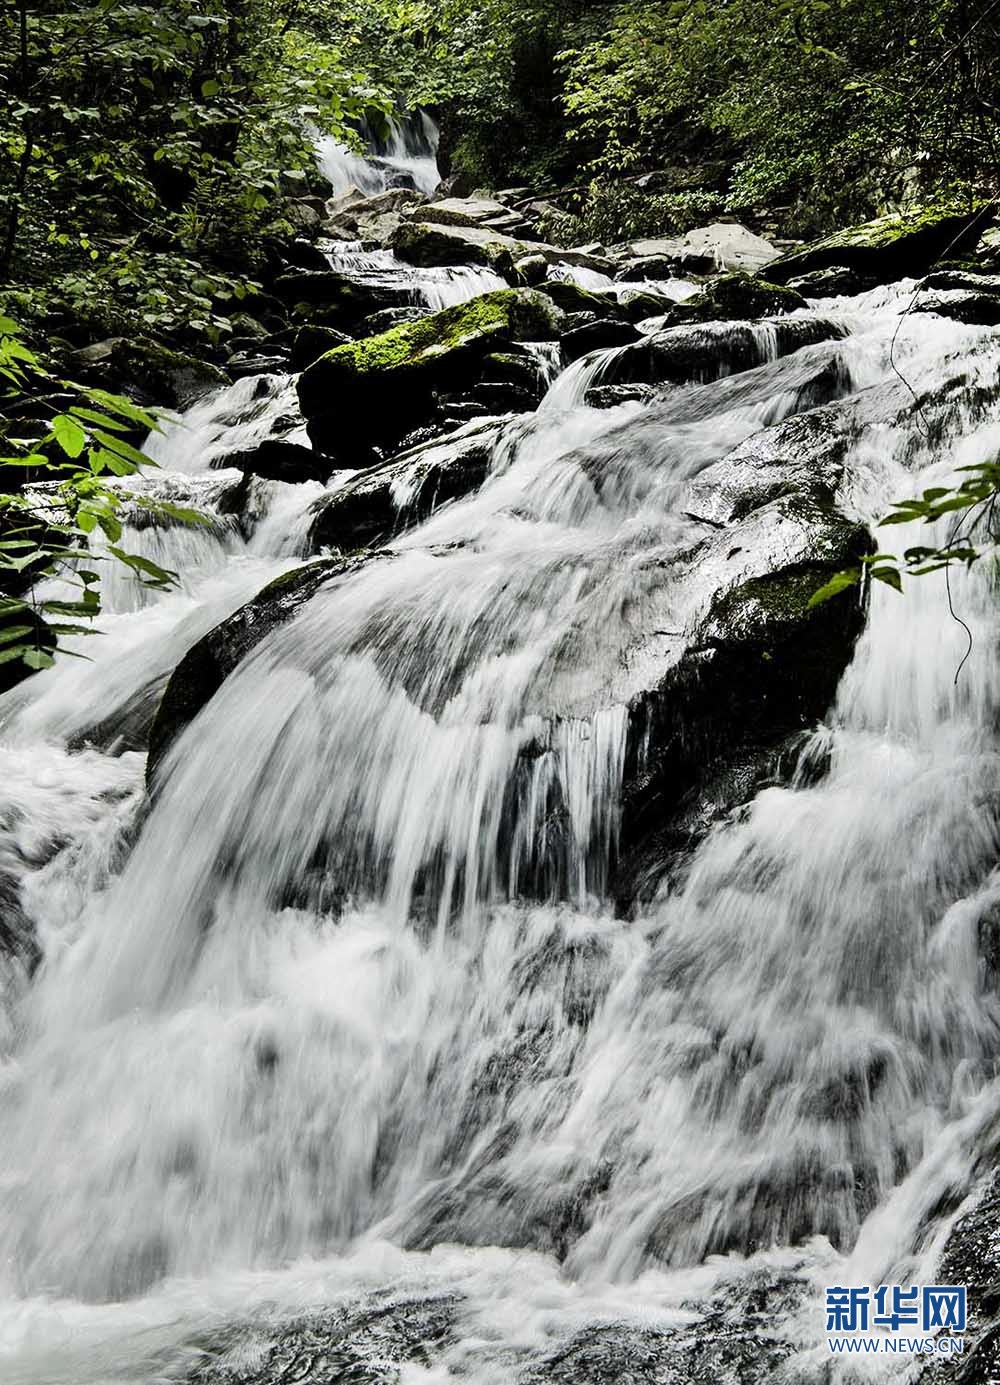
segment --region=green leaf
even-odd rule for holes
[[[202,83],[201,89],[202,97],[209,98],[216,96],[221,89],[221,85],[216,79],[209,79]]]
[[[829,581],[812,594],[807,605],[811,608],[817,606],[833,598],[849,588],[857,586],[861,579],[861,567],[839,571]]]
[[[116,431],[128,431],[128,424],[113,418],[106,414],[91,410],[81,406],[72,406],[68,412],[74,416],[92,424]]]
[[[30,669],[39,670],[53,666],[55,662],[53,655],[45,650],[36,648],[29,650],[23,654],[23,661]]]
[[[157,465],[151,459],[122,439],[98,429],[94,429],[94,436],[102,445],[114,454],[133,463],[133,468]]]
[[[902,580],[899,571],[894,568],[885,567],[881,568],[870,568],[871,577],[891,587],[898,592],[902,593]]]
[[[87,441],[85,432],[75,420],[68,415],[62,414],[55,417],[51,422],[52,436],[65,454],[74,459],[80,456],[84,449]]]
[[[26,625],[21,625],[4,628],[0,628],[0,645],[9,644],[11,641],[18,640],[25,636],[30,636],[34,634],[34,627]]]

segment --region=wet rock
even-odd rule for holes
[[[78,379],[124,393],[143,406],[160,406],[182,410],[213,390],[230,383],[230,377],[217,366],[180,352],[171,350],[145,338],[112,338],[73,352],[73,365]]]
[[[150,731],[146,779],[154,787],[159,767],[170,745],[222,685],[225,679],[268,633],[286,621],[327,581],[357,570],[368,560],[367,554],[350,558],[322,559],[293,570],[269,584],[259,594],[197,642],[178,664],[169,679]]]
[[[476,490],[487,477],[493,450],[507,420],[494,418],[467,425],[443,439],[434,439],[413,448],[349,480],[346,484],[318,499],[313,506],[309,542],[313,549],[328,548],[346,551],[385,544],[401,530],[425,519],[442,505]]]
[[[675,300],[664,294],[657,293],[646,286],[642,288],[624,289],[619,292],[618,301],[620,309],[629,322],[637,323],[653,317],[664,316],[670,312],[675,305]]]
[[[976,245],[972,253],[978,264],[990,271],[1000,269],[1000,227],[994,227],[985,232]]]
[[[915,313],[932,314],[968,325],[979,326],[995,326],[1000,324],[1000,291],[982,292],[960,288],[943,287],[935,292],[925,285],[912,305],[911,311]]]
[[[312,481],[325,482],[335,468],[335,462],[303,445],[276,438],[268,438],[250,450],[228,453],[212,462],[215,468],[232,468],[267,479],[289,483]]]
[[[647,239],[634,242],[629,245],[630,262],[625,265],[619,277],[628,279],[668,277],[670,272],[705,273],[740,270],[756,274],[778,258],[779,252],[770,242],[737,223],[713,223],[675,239]]]
[[[814,270],[789,280],[787,285],[808,299],[818,299],[843,296],[855,296],[874,287],[876,280],[870,276],[862,274],[843,265],[832,265],[827,268]]]
[[[390,239],[391,247],[402,261],[422,267],[470,264],[484,265],[500,272],[513,272],[514,260],[531,251],[529,246],[501,233],[479,227],[455,226],[406,221],[400,225]]]
[[[314,445],[339,457],[359,444],[393,445],[409,430],[431,420],[436,410],[435,393],[470,388],[478,381],[484,358],[496,349],[516,341],[554,340],[559,334],[563,317],[548,298],[533,290],[499,290],[365,340],[338,348],[317,360],[299,379],[299,395]],[[385,408],[385,400],[392,399],[392,410]]]
[[[548,271],[548,265],[543,255],[531,254],[518,259],[515,263],[514,267],[518,283],[531,287],[536,287],[541,285],[545,282]]]
[[[295,337],[291,357],[292,370],[302,371],[327,352],[350,342],[354,338],[332,328],[315,325],[308,325],[300,328]]]
[[[378,335],[393,328],[416,320],[427,315],[427,309],[418,306],[387,308],[364,319],[356,327],[356,337],[363,338]]]
[[[722,321],[751,320],[774,316],[807,308],[805,297],[792,289],[769,283],[741,272],[724,275],[710,284],[698,294],[670,308],[668,318],[670,324]]]
[[[775,283],[785,284],[813,271],[844,267],[872,278],[878,283],[889,283],[909,275],[924,274],[943,253],[959,254],[975,246],[989,220],[983,211],[957,211],[952,207],[930,207],[905,213],[889,215],[845,229],[783,257],[768,266],[768,277]]]
[[[297,239],[283,248],[283,258],[288,265],[300,270],[326,272],[329,268],[329,262],[321,250],[311,241],[303,239]]]
[[[323,271],[296,271],[279,276],[275,282],[275,291],[292,306],[297,316],[314,321],[321,316],[323,325],[341,330],[350,327],[373,313],[389,307],[409,306],[413,302],[412,290],[403,284],[361,282],[335,270],[327,269]]]
[[[599,317],[616,316],[618,312],[618,304],[613,294],[607,293],[597,293],[587,290],[570,280],[547,280],[539,289],[566,313],[589,312]]]
[[[630,385],[605,385],[592,387],[585,395],[585,403],[590,407],[600,409],[609,409],[625,403],[646,403],[655,397],[655,391],[650,385],[632,384]]]
[[[674,243],[674,253],[641,256],[626,261],[616,276],[621,283],[666,280],[681,272],[704,274],[711,273],[715,264],[708,256],[685,254],[679,243]]]
[[[654,334],[628,348],[609,367],[604,383],[679,383],[717,379],[722,375],[749,369],[769,359],[775,359],[816,343],[843,335],[843,329],[836,324],[815,319],[778,318],[765,320],[757,324],[712,324],[672,327]]]
[[[587,324],[575,327],[561,337],[561,345],[566,362],[572,362],[592,351],[612,347],[628,345],[641,339],[641,334],[633,324],[610,318],[601,318]]]
[[[237,351],[227,359],[227,372],[233,380],[259,375],[282,373],[287,370],[288,358],[285,354],[266,354],[249,351]]]
[[[281,208],[281,215],[295,228],[307,231],[314,231],[319,228],[322,218],[321,213],[313,201],[304,199],[291,199],[285,201]]]
[[[539,401],[539,396],[537,392],[515,383],[498,381],[483,381],[474,386],[471,392],[472,399],[483,406],[484,411],[488,413],[521,413],[534,411]]]

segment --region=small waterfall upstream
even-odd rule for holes
[[[335,196],[354,188],[368,196],[399,187],[409,187],[425,193],[432,193],[440,181],[437,165],[438,131],[432,118],[424,111],[412,116],[387,120],[386,130],[381,133],[364,121],[358,135],[365,152],[358,153],[326,135],[317,138],[317,155],[320,171],[330,180]]]
[[[252,1333],[359,1310],[391,1314],[348,1373],[301,1377],[383,1382],[696,1379],[628,1373],[612,1354],[604,1374],[567,1374],[559,1364],[573,1342],[686,1340],[709,1342],[761,1296],[792,1382],[859,1379],[820,1352],[824,1284],[898,1282],[932,1271],[951,1217],[994,1153],[1000,1129],[1000,996],[981,953],[1000,907],[1000,647],[994,574],[987,566],[873,591],[866,626],[828,716],[801,739],[795,771],[716,824],[635,918],[618,917],[610,885],[621,829],[631,674],[646,642],[694,629],[713,587],[698,490],[717,463],[813,405],[807,383],[835,366],[838,405],[856,407],[838,500],[863,521],[1000,448],[997,335],[912,313],[907,284],[821,305],[829,339],[779,358],[774,331],[753,329],[754,367],[603,411],[584,402],[618,352],[595,353],[558,375],[538,412],[505,425],[482,489],[445,507],[348,576],[335,575],[252,652],[172,746],[146,798],[140,732],[182,653],[268,582],[302,560],[317,484],[256,483],[249,525],[227,513],[225,457],[296,418],[291,380],[244,381],[202,402],[152,443],[162,470],[142,484],[198,505],[213,522],[197,530],[132,523],[125,544],[182,574],[167,594],[111,581],[88,662],[66,658],[0,699],[0,900],[15,897],[37,935],[38,967],[11,960],[0,974],[0,1378],[12,1385],[117,1385],[133,1381],[262,1380]],[[383,161],[408,167],[427,157],[400,133]],[[226,1371],[197,1375],[214,1339],[229,1343]],[[360,185],[349,155],[327,150],[329,176]],[[899,383],[898,370],[921,401],[939,401],[933,429]]]

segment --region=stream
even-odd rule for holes
[[[0,1376],[6,1385],[106,1385],[165,1381],[539,1382],[907,1379],[908,1361],[832,1364],[824,1346],[824,1285],[932,1282],[945,1237],[1000,1140],[1000,994],[983,981],[982,939],[1000,916],[1000,646],[995,595],[987,566],[872,591],[865,627],[827,717],[804,736],[794,769],[711,826],[679,871],[627,918],[615,908],[611,878],[620,832],[631,682],[651,639],[663,659],[701,616],[724,550],[698,519],[712,467],[808,407],[801,380],[835,353],[841,380],[836,405],[857,409],[836,499],[862,522],[1000,448],[999,339],[987,330],[908,312],[914,286],[906,282],[802,313],[836,325],[829,339],[780,357],[763,330],[752,369],[669,389],[658,402],[594,410],[584,400],[615,349],[561,370],[536,413],[504,424],[484,486],[396,536],[383,556],[327,583],[251,653],[171,747],[148,800],[141,735],[132,733],[187,648],[276,577],[302,562],[319,485],[255,481],[249,521],[238,523],[221,503],[232,473],[214,466],[295,407],[292,379],[245,380],[200,402],[150,446],[161,467],[141,484],[198,505],[213,521],[197,529],[129,524],[123,545],[180,573],[177,589],[153,593],[115,576],[85,660],[65,658],[0,699],[0,882],[12,881],[38,940],[41,965],[0,970]],[[331,264],[407,279],[430,308],[496,287],[483,270],[411,271],[390,255],[330,247]],[[356,156],[325,150],[334,187],[360,183]],[[385,160],[427,158],[398,136]],[[899,383],[937,405],[933,428]],[[893,531],[894,552],[927,536]],[[384,189],[380,163],[363,190]]]

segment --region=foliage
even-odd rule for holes
[[[0,435],[4,454],[0,458],[9,489],[0,489],[0,664],[20,663],[32,671],[50,665],[62,638],[93,633],[92,621],[101,611],[98,565],[109,560],[125,565],[143,585],[161,588],[172,584],[176,576],[148,559],[121,549],[122,527],[117,511],[126,499],[163,518],[182,523],[205,523],[201,514],[116,487],[110,479],[132,476],[154,463],[129,440],[130,435],[159,427],[154,417],[122,397],[50,376],[13,321],[0,317]],[[98,530],[104,535],[103,551],[91,551],[88,537]]]
[[[88,0],[67,6],[52,0],[11,0],[0,17],[0,279],[19,284],[46,283],[48,293],[94,314],[135,316],[148,326],[194,328],[217,337],[229,308],[263,265],[268,235],[282,227],[282,199],[308,189],[313,166],[309,124],[338,134],[370,105],[386,109],[388,101],[345,65],[336,49],[295,25],[305,6],[293,0]]]
[[[963,478],[956,486],[927,488],[919,497],[893,503],[892,511],[881,520],[880,527],[914,523],[934,524],[951,516],[954,521],[944,544],[914,545],[905,550],[901,559],[893,554],[880,552],[865,558],[862,564],[839,572],[812,596],[810,604],[817,605],[869,578],[880,581],[902,592],[903,575],[919,576],[960,564],[968,568],[987,552],[995,550],[1000,542],[1000,519],[996,513],[1000,496],[1000,459],[960,468]]]
[[[717,194],[695,191],[668,193],[650,193],[632,182],[615,180],[604,176],[591,182],[580,210],[581,230],[584,239],[612,243],[644,237],[677,236],[715,219],[724,209],[724,199]]]

